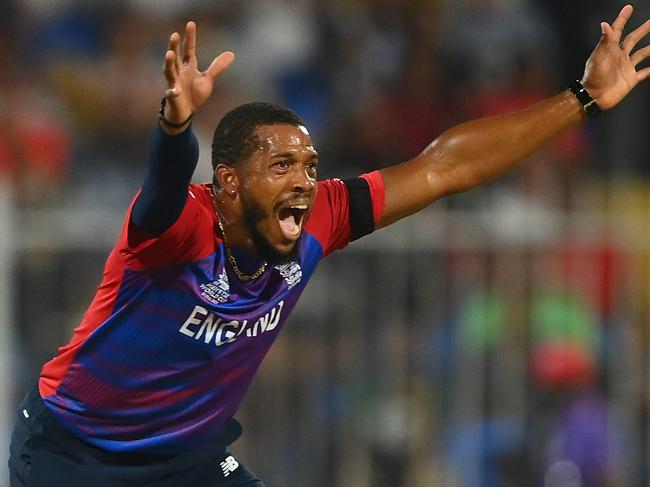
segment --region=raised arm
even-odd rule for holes
[[[376,227],[382,227],[420,210],[441,197],[462,192],[496,178],[554,138],[583,121],[587,117],[583,105],[571,91],[566,91],[519,112],[471,121],[451,128],[439,136],[419,155],[410,161],[382,170],[386,191],[385,212]],[[601,23],[602,37],[587,62],[581,83],[603,111],[615,106],[640,82],[650,76],[650,68],[637,70],[637,66],[650,56],[650,45],[632,52],[638,42],[650,32],[650,19],[631,33],[621,43],[622,32],[633,10],[629,4],[622,9],[612,25]]]
[[[198,159],[198,144],[190,128],[192,115],[211,95],[215,81],[234,59],[234,55],[227,51],[216,57],[206,71],[199,72],[196,55],[196,23],[187,22],[184,43],[177,32],[171,35],[163,69],[168,85],[162,102],[159,125],[152,136],[149,153],[149,169],[141,191],[134,205],[131,215],[131,223],[148,236],[159,235],[172,226],[181,214],[187,199],[187,190]]]

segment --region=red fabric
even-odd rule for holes
[[[212,207],[208,185],[190,185],[186,204],[181,214],[174,224],[160,236],[154,237],[149,237],[130,224],[130,217],[135,198],[127,214],[121,235],[117,246],[127,268],[135,270],[144,270],[198,260],[206,257],[214,252],[216,244],[220,242],[215,231],[216,215]]]
[[[46,397],[55,393],[70,365],[73,361],[80,346],[100,324],[110,317],[113,311],[117,297],[124,275],[122,262],[117,252],[113,250],[108,259],[105,267],[102,281],[90,306],[84,315],[80,325],[74,330],[72,339],[68,344],[59,348],[57,356],[42,367],[39,390],[42,397]]]
[[[361,175],[361,177],[367,181],[369,185],[373,208],[373,215],[375,226],[384,215],[385,203],[385,186],[383,178],[380,171],[375,171]]]
[[[334,179],[321,181],[318,184],[316,199],[303,229],[309,233],[317,239],[323,250],[323,258],[335,250],[344,248],[349,242],[351,231],[349,216],[349,199],[347,189],[342,181]]]
[[[349,217],[349,195],[344,183],[338,179],[319,181],[316,200],[304,229],[317,239],[323,249],[323,258],[335,250],[344,248],[348,245],[351,235],[351,229]],[[376,223],[383,214],[385,201],[385,195],[383,178],[378,170],[361,176],[368,182],[372,201],[374,222]]]

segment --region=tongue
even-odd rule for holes
[[[300,231],[299,225],[297,225],[293,214],[289,211],[290,212],[282,212],[280,223],[280,227],[284,236],[288,239],[294,239],[299,235]]]

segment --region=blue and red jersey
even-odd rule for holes
[[[107,260],[102,281],[94,299],[71,340],[42,370],[39,389],[44,402],[67,429],[86,442],[111,452],[173,453],[197,448],[214,438],[237,410],[258,368],[321,259],[335,250],[345,247],[353,236],[350,213],[350,189],[341,180],[326,180],[318,183],[316,200],[298,243],[297,257],[293,262],[268,268],[258,279],[240,282],[228,264],[212,204],[209,185],[189,185],[187,201],[180,216],[170,228],[156,238],[140,238],[130,222],[130,210],[117,243]],[[372,218],[377,221],[383,210],[384,189],[380,174],[375,172],[363,176],[372,200]]]

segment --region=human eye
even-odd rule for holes
[[[277,170],[281,170],[281,171],[289,169],[290,165],[290,161],[286,159],[282,159],[273,163],[272,167]]]

